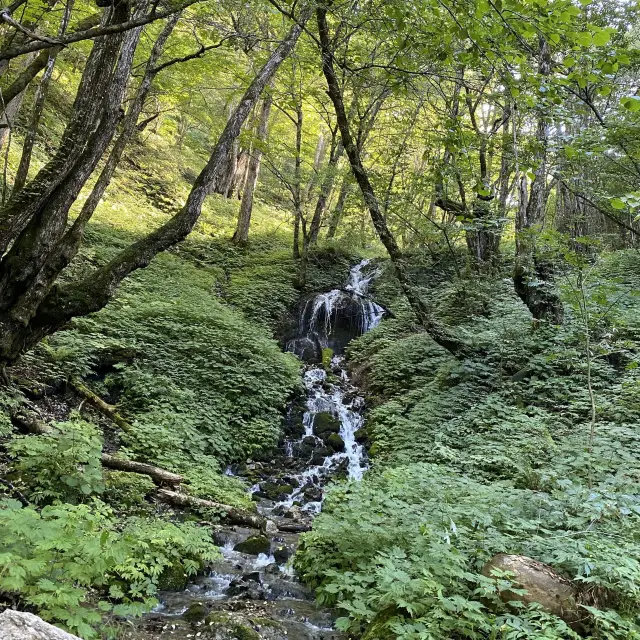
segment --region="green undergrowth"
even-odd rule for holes
[[[49,435],[17,435],[8,415],[27,398],[13,388],[0,393],[1,470],[16,489],[1,487],[3,496],[25,496],[28,508],[13,500],[0,501],[0,602],[33,611],[87,639],[112,636],[107,623],[114,617],[139,614],[152,608],[158,588],[183,589],[187,579],[216,554],[207,529],[190,521],[217,520],[221,514],[212,511],[178,512],[155,503],[156,486],[143,475],[103,470],[100,461],[101,452],[149,463],[183,475],[182,491],[201,498],[247,509],[256,509],[241,481],[223,474],[229,462],[267,456],[278,442],[288,400],[300,385],[300,362],[282,351],[278,341],[292,323],[291,312],[301,297],[342,284],[357,256],[337,243],[311,251],[306,288],[296,289],[297,267],[292,257],[288,212],[255,200],[249,246],[240,248],[230,244],[240,202],[215,195],[206,199],[201,219],[188,239],[127,279],[104,310],[75,321],[25,356],[16,369],[16,378],[31,389],[46,389],[49,399],[36,398],[35,403],[54,428]],[[88,227],[79,255],[62,278],[80,278],[165,221],[183,205],[193,178],[205,160],[207,149],[187,144],[177,152],[171,136],[161,128],[131,143],[112,183]],[[40,168],[62,132],[60,114],[69,108],[65,76],[54,88],[45,113],[46,135],[38,138],[32,170]],[[112,405],[131,426],[126,432],[93,410],[65,385],[76,378]],[[19,159],[19,144],[8,151],[8,175],[12,176]],[[71,214],[77,214],[88,192],[84,190]]]
[[[636,252],[623,252],[601,259],[591,273],[586,295],[591,343],[591,377],[596,406],[596,420],[592,438],[583,317],[576,303],[576,273],[561,278],[567,320],[562,328],[534,324],[506,279],[458,281],[445,269],[413,273],[435,304],[438,315],[474,347],[475,356],[457,361],[416,327],[386,274],[379,280],[377,293],[397,314],[352,344],[349,354],[351,368],[368,394],[367,432],[372,442],[373,468],[361,483],[334,490],[297,557],[297,567],[306,580],[317,587],[320,600],[342,609],[341,627],[369,638],[444,639],[471,638],[569,638],[577,636],[562,621],[533,607],[512,608],[501,604],[495,589],[508,586],[481,576],[481,568],[496,553],[524,554],[545,562],[579,583],[595,600],[585,632],[590,638],[623,640],[639,637],[640,587],[640,439],[638,299],[640,260]]]

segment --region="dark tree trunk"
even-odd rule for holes
[[[345,175],[342,180],[338,198],[334,209],[331,215],[326,235],[327,239],[331,239],[335,237],[338,227],[340,223],[348,196],[352,186],[349,175]]]
[[[321,184],[320,191],[310,226],[309,244],[316,244],[320,230],[323,216],[332,192],[335,181],[337,167],[344,150],[341,139],[337,137],[337,132],[334,132],[327,167],[327,172],[325,177]]]
[[[362,163],[359,150],[352,137],[345,109],[340,86],[333,64],[333,54],[326,17],[327,11],[326,7],[319,6],[316,11],[322,59],[323,72],[326,78],[329,96],[333,104],[344,147],[355,179],[359,187],[368,210],[374,227],[394,266],[397,278],[403,292],[419,321],[435,342],[454,354],[466,352],[466,346],[445,327],[434,318],[430,310],[409,281],[403,256],[397,242],[387,226],[372,185]]]
[[[248,165],[246,181],[244,186],[236,230],[232,238],[233,242],[240,245],[246,244],[248,240],[252,210],[255,190],[257,186],[262,158],[262,148],[266,141],[268,130],[268,124],[272,102],[271,96],[266,96],[263,100],[257,131],[257,143],[251,156]]]
[[[305,244],[306,230],[301,228],[304,223],[302,208],[301,168],[301,156],[303,121],[303,113],[301,104],[296,105],[296,132],[295,153],[294,182],[292,191],[294,210],[293,258],[298,261],[301,257],[300,240],[300,232],[302,229],[303,249]]]
[[[547,182],[547,154],[549,134],[547,116],[543,113],[539,113],[536,136],[539,150],[537,159],[538,163],[528,194],[526,194],[526,180],[521,181],[521,200],[516,222],[516,257],[513,276],[515,291],[528,308],[536,320],[543,320],[558,324],[562,323],[564,311],[562,303],[553,281],[553,266],[549,260],[540,254],[536,246],[537,227],[543,226],[549,192]],[[551,74],[551,52],[547,42],[541,38],[540,48],[539,73],[543,79]]]
[[[37,54],[34,58],[20,74],[14,79],[12,83],[2,90],[3,105],[7,108],[13,100],[25,90],[28,86],[41,71],[46,68],[51,57],[56,57],[58,53],[62,50],[63,46],[57,46],[44,50]],[[99,15],[97,14],[89,17],[79,23],[78,29],[86,29],[97,25],[99,20]]]
[[[31,162],[32,153],[45,104],[48,92],[50,81],[52,77],[57,56],[58,49],[49,52],[44,72],[36,92],[31,120],[28,126],[24,140],[21,157],[13,187],[13,192],[18,192],[23,188],[26,183]],[[73,6],[73,2],[69,1],[66,6],[59,31],[59,37],[63,36],[67,28]]]
[[[203,202],[211,187],[220,177],[228,153],[265,86],[269,83],[282,62],[289,54],[297,41],[308,17],[302,15],[267,61],[247,90],[225,127],[205,167],[198,177],[184,207],[163,226],[124,250],[104,266],[97,269],[85,279],[67,284],[40,288],[35,296],[31,296],[33,289],[27,289],[21,297],[11,304],[4,303],[0,311],[0,365],[12,364],[21,353],[35,345],[41,339],[57,330],[72,318],[97,311],[105,306],[121,281],[137,269],[146,267],[154,256],[184,239],[192,229],[200,215]],[[84,124],[91,114],[92,103],[81,90],[96,86],[88,84],[90,77],[100,77],[100,71],[105,65],[96,67],[97,58],[87,68],[76,103]],[[28,280],[33,282],[32,269],[24,265],[17,269],[22,254],[9,263],[14,277],[6,278],[9,268],[3,271],[3,282],[11,292],[24,287]],[[54,236],[50,231],[44,234],[41,225],[28,229],[28,235],[48,242],[55,247]],[[89,139],[86,153],[76,156],[93,161],[98,140]],[[113,36],[109,36],[104,43],[96,43],[95,50],[111,53]],[[41,198],[45,188],[39,187],[32,196],[29,184],[22,193],[29,192],[32,198]],[[102,103],[106,94],[101,91],[97,94]],[[123,68],[124,47],[118,69]],[[52,179],[45,173],[47,188]],[[81,129],[80,124],[73,124],[74,131]],[[49,221],[44,216],[41,223],[45,224]],[[100,127],[95,136],[100,137]],[[116,101],[112,96],[107,102]],[[96,95],[90,90],[90,97]]]

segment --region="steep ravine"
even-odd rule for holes
[[[300,532],[310,529],[314,515],[321,510],[325,489],[332,479],[361,479],[367,466],[366,455],[357,435],[362,423],[363,399],[349,380],[342,353],[348,341],[376,326],[382,318],[384,310],[368,297],[369,284],[377,272],[367,260],[352,267],[346,286],[312,297],[302,305],[297,328],[286,342],[286,349],[295,353],[306,363],[303,380],[306,396],[304,407],[292,407],[283,442],[277,454],[267,462],[249,462],[228,469],[227,473],[247,479],[259,512],[268,519],[267,530],[261,533],[239,527],[219,526],[214,534],[222,556],[184,591],[161,594],[161,604],[144,625],[149,637],[200,637],[205,635],[223,640],[269,638],[273,640],[316,640],[342,637],[333,627],[332,612],[320,609],[313,603],[313,595],[297,580],[291,567]]]

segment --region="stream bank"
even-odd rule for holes
[[[229,468],[226,473],[245,479],[251,486],[249,490],[260,514],[267,518],[267,525],[262,532],[235,526],[217,526],[213,535],[222,556],[183,591],[162,593],[160,606],[145,620],[142,638],[207,636],[224,640],[252,640],[256,638],[306,640],[338,639],[344,637],[334,629],[332,612],[318,608],[310,591],[296,579],[291,564],[300,533],[311,528],[314,515],[320,512],[327,485],[333,480],[360,480],[367,467],[366,456],[359,432],[363,423],[364,400],[350,380],[342,353],[349,341],[376,326],[385,313],[368,295],[369,285],[377,273],[368,260],[364,260],[352,268],[345,286],[310,298],[301,305],[296,328],[286,340],[286,350],[295,353],[306,363],[303,376],[306,403],[301,412],[291,408],[281,446],[270,460],[262,462],[249,461]]]

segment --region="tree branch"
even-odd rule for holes
[[[58,39],[45,42],[41,41],[33,42],[21,47],[0,51],[0,60],[9,60],[28,53],[56,46],[66,46],[73,43],[106,35],[118,33],[151,23],[157,20],[163,19],[183,10],[203,0],[187,0],[179,5],[159,12],[153,11],[148,15],[122,23],[112,24],[74,32]]]

